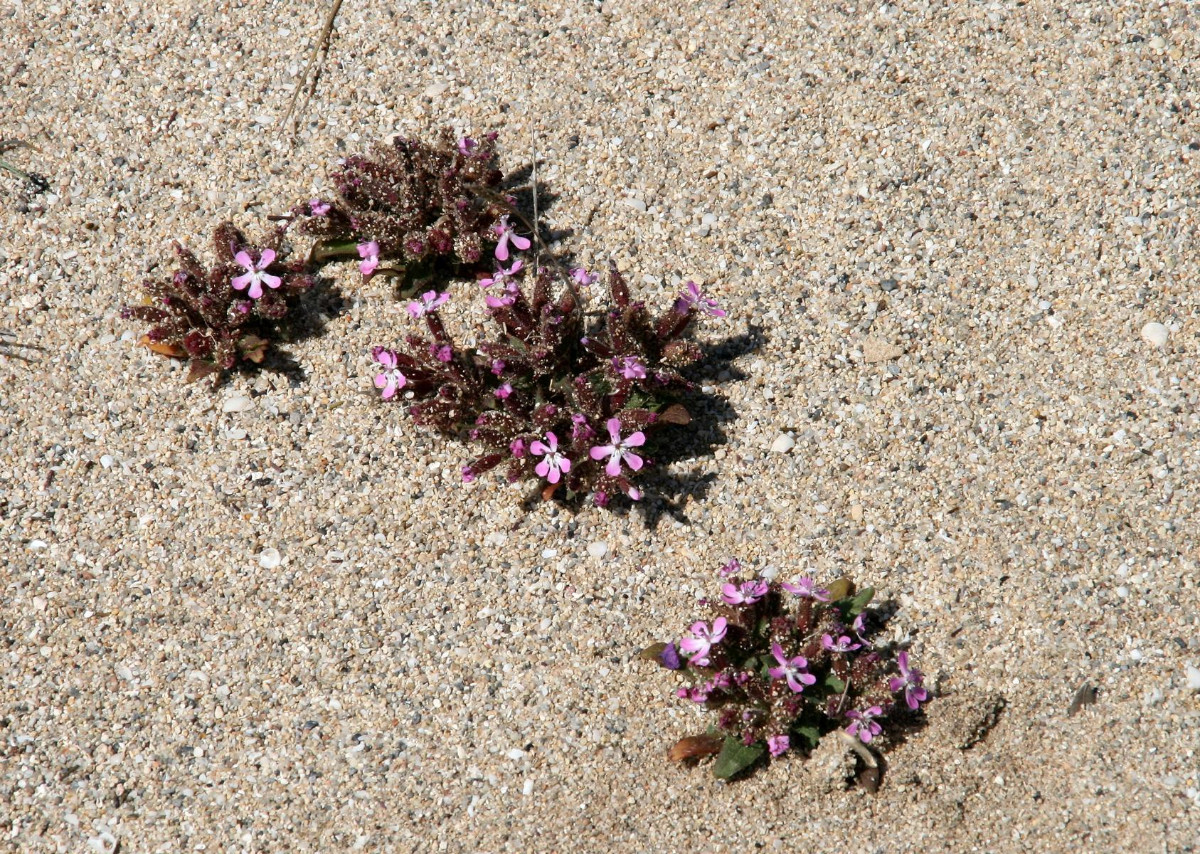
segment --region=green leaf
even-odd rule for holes
[[[820,739],[820,731],[818,727],[813,725],[794,726],[792,733],[802,739],[803,739],[809,749],[815,749]]]
[[[765,752],[766,748],[760,741],[748,746],[743,744],[739,738],[727,737],[713,766],[713,772],[716,777],[722,779],[729,779],[746,770],[761,758]]]
[[[867,587],[860,591],[851,599],[849,607],[847,611],[847,615],[853,617],[861,613],[867,606],[873,598],[875,591],[873,587]]]
[[[840,693],[844,691],[846,687],[846,683],[831,672],[826,677],[824,681],[825,686],[835,693]]]
[[[660,662],[660,657],[662,653],[666,648],[667,644],[662,642],[658,642],[649,646],[638,653],[639,658],[647,661]]]
[[[831,601],[836,602],[850,596],[854,593],[854,584],[852,580],[846,577],[842,577],[831,583],[826,588],[830,596]]]

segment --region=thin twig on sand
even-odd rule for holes
[[[335,19],[344,0],[333,0],[320,35],[314,46],[303,75],[294,93],[287,109],[277,125],[284,127],[291,118],[293,122],[291,133],[293,140],[298,130],[299,117],[296,111],[297,102],[302,91],[308,90],[299,112],[305,111],[315,91],[320,75],[319,56],[327,51]]]

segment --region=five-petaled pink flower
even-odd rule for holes
[[[870,743],[874,737],[882,732],[882,726],[873,719],[883,714],[883,710],[880,706],[876,705],[861,711],[855,710],[847,711],[846,716],[853,721],[845,730],[850,736],[856,736],[865,744]]]
[[[435,311],[448,301],[450,295],[446,292],[439,293],[433,290],[423,293],[419,301],[410,302],[406,309],[415,320],[427,314]]]
[[[360,273],[365,276],[370,276],[379,265],[380,245],[374,241],[369,242],[357,245],[357,252],[361,259],[359,265]]]
[[[825,650],[836,653],[845,653],[861,648],[861,644],[852,642],[851,638],[846,635],[842,635],[835,641],[830,634],[823,634],[821,641],[821,645]]]
[[[830,602],[830,595],[827,589],[816,589],[815,582],[810,578],[805,577],[800,579],[794,584],[784,582],[780,583],[782,588],[795,596],[803,598],[811,598],[821,602]]]
[[[573,281],[580,286],[587,287],[595,283],[599,278],[599,274],[595,273],[590,273],[584,268],[581,267],[577,268],[572,268],[569,273]]]
[[[607,456],[609,460],[605,468],[606,473],[612,477],[620,476],[622,460],[633,472],[643,468],[644,460],[629,449],[642,446],[645,442],[645,435],[639,430],[622,440],[620,433],[621,424],[619,418],[609,418],[606,424],[611,440],[609,445],[591,447],[589,454],[590,458],[597,461]]]
[[[726,317],[726,312],[720,308],[716,300],[704,294],[694,282],[688,280],[684,290],[677,299],[673,309],[678,313],[685,314],[693,309],[702,310],[714,317]]]
[[[722,578],[728,577],[741,571],[741,566],[739,561],[735,558],[733,558],[719,570],[719,573]]]
[[[711,630],[705,622],[699,621],[692,625],[689,633],[680,640],[679,647],[683,651],[691,654],[690,663],[702,667],[710,664],[709,655],[712,646],[722,641],[726,635],[727,625],[727,620],[721,616],[713,622]]]
[[[561,478],[561,474],[569,471],[571,467],[571,460],[558,452],[558,441],[556,435],[552,432],[545,433],[546,443],[535,439],[530,446],[531,453],[544,457],[535,467],[535,471],[540,477],[544,477],[552,484],[557,484]]]
[[[901,676],[889,678],[888,686],[890,691],[895,692],[903,691],[905,702],[911,710],[917,710],[922,702],[928,698],[928,692],[923,686],[923,675],[919,670],[909,667],[907,651],[900,651],[897,656],[897,662]]]
[[[323,216],[327,215],[330,209],[330,204],[319,199],[315,198],[310,200],[308,204],[311,216]]]
[[[772,757],[776,757],[786,752],[790,746],[790,738],[786,735],[771,735],[767,740],[769,752]]]
[[[480,279],[478,283],[481,287],[486,288],[496,285],[507,285],[508,279],[522,269],[524,263],[520,260],[516,260],[510,268],[506,269],[500,268],[495,271],[491,277]]]
[[[614,357],[612,361],[614,368],[620,375],[626,379],[645,379],[647,375],[644,365],[634,356],[625,356],[621,357]]]
[[[500,237],[495,250],[495,257],[501,261],[506,261],[509,256],[508,245],[510,241],[517,250],[526,250],[530,248],[531,244],[530,240],[515,233],[513,228],[508,221],[509,217],[505,214],[491,229]]]
[[[513,390],[511,383],[506,382],[499,387],[494,391],[494,395],[501,400],[505,400],[512,394]]]
[[[381,372],[374,377],[374,386],[382,391],[382,398],[386,400],[394,396],[396,392],[407,384],[407,379],[398,367],[398,361],[395,352],[383,347],[375,347],[371,353]]]
[[[772,679],[786,679],[789,688],[796,693],[801,693],[806,685],[813,685],[816,681],[816,677],[804,671],[807,666],[807,660],[802,656],[797,656],[789,659],[785,655],[781,646],[777,642],[772,644],[772,653],[779,666],[770,668],[768,672]]]
[[[457,142],[457,147],[461,155],[466,156],[470,156],[478,144],[475,140],[469,137],[462,137]]]
[[[762,579],[754,579],[743,582],[740,586],[729,583],[723,584],[721,597],[725,603],[732,605],[752,605],[768,593],[768,582]]]
[[[248,252],[244,250],[237,252],[234,260],[248,272],[234,278],[231,282],[231,286],[236,290],[243,290],[249,287],[248,296],[252,299],[259,299],[263,294],[262,285],[264,284],[273,289],[280,287],[281,281],[280,277],[264,272],[274,261],[276,257],[275,251],[268,248],[261,252],[258,262],[254,262]]]

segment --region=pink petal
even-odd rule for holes
[[[261,281],[257,277],[253,279],[248,295],[252,299],[259,299],[263,294]]]
[[[246,288],[253,279],[254,277],[252,273],[247,273],[234,278],[231,282],[231,286],[236,290],[242,290]]]
[[[254,266],[251,257],[246,251],[242,250],[235,254],[235,261],[240,265],[248,270],[253,270]]]
[[[274,262],[276,257],[276,252],[272,249],[268,248],[263,250],[260,256],[258,267],[259,270],[264,270]]]
[[[544,474],[550,484],[556,484],[559,482],[561,477],[559,469],[550,467],[548,465],[548,474]]]
[[[389,384],[389,378],[387,374],[377,374],[373,381],[376,388],[382,389]]]
[[[265,273],[260,273],[260,280],[272,289],[276,289],[280,287],[281,281],[281,277]]]
[[[561,470],[565,473],[570,471],[572,463],[570,459],[563,457],[560,463]]]
[[[644,445],[646,438],[643,432],[639,431],[632,434],[624,440],[624,445],[628,447],[636,447]]]
[[[609,419],[606,423],[606,426],[610,434],[610,436],[614,445],[618,445],[621,443],[620,432],[621,424],[619,419],[614,417]]]
[[[530,248],[531,244],[530,240],[517,234],[511,234],[511,241],[516,248],[520,250],[526,250]]]
[[[644,463],[643,459],[637,455],[629,452],[623,453],[623,459],[632,471],[638,471],[643,467]]]
[[[507,260],[509,256],[507,245],[509,238],[509,234],[505,232],[502,234],[495,250],[495,257],[502,262]]]
[[[620,458],[615,454],[611,456],[609,461],[605,468],[607,474],[612,477],[618,477],[620,474]]]
[[[544,455],[551,452],[551,449],[539,440],[535,440],[531,443],[530,448],[531,452],[536,455]]]
[[[590,459],[599,460],[612,455],[615,450],[614,446],[596,446],[591,448],[589,452]]]
[[[546,477],[550,471],[549,463],[544,459],[535,466],[535,472],[542,477]],[[554,472],[557,476],[557,471]],[[534,452],[537,453],[536,449]]]

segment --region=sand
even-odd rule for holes
[[[1196,575],[1200,402],[1197,23],[1189,4],[662,2],[345,2],[319,84],[293,143],[277,129],[328,8],[296,3],[55,4],[9,1],[0,6],[0,137],[37,144],[2,156],[50,180],[42,195],[0,172],[0,328],[11,334],[0,362],[0,529],[4,550],[0,613],[0,848],[28,852],[327,851],[1188,851],[1200,844],[1200,700],[1186,669],[1200,664]],[[210,228],[227,217],[249,230],[322,189],[335,158],[395,133],[425,135],[444,124],[463,132],[500,131],[504,164],[515,172],[538,156],[547,220],[582,262],[618,261],[644,299],[664,305],[688,277],[704,283],[731,314],[698,330],[715,355],[701,378],[710,400],[639,511],[535,506],[491,476],[465,487],[457,475],[470,450],[415,428],[371,389],[369,347],[396,342],[408,325],[387,284],[333,265],[324,334],[286,345],[300,372],[236,374],[216,393],[136,343],[143,329],[117,315],[145,275],[166,275],[174,238],[206,253]],[[924,727],[890,750],[880,792],[844,787],[839,750],[779,762],[734,785],[665,761],[670,744],[705,727],[705,716],[673,698],[674,677],[635,656],[644,645],[680,635],[730,556],[751,568],[857,579],[898,604],[888,639],[907,642],[935,692]],[[1097,688],[1095,702],[1068,712],[1081,685]]]

